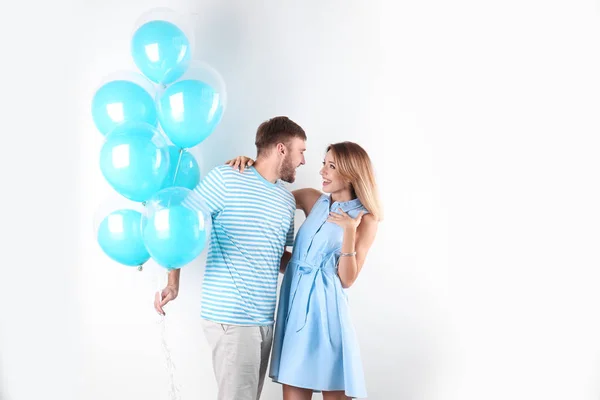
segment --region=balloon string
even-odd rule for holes
[[[143,215],[142,220],[141,222],[140,220],[140,230],[143,232],[142,228],[143,224],[142,222],[147,215],[147,207],[146,209],[147,204],[146,201],[142,201],[141,204],[143,208],[142,215]],[[145,263],[143,263],[138,266],[138,271],[143,271],[143,267]],[[159,290],[159,294],[160,296],[160,292]]]
[[[182,157],[184,150],[185,149],[181,148],[180,147],[178,160],[172,184],[175,185],[175,183],[179,169]]]
[[[181,161],[184,150],[183,148],[180,148],[179,153],[179,155],[175,171],[173,179],[172,185],[175,186],[175,184]],[[171,208],[170,207],[172,196],[169,196],[168,202],[167,204],[167,208]]]
[[[169,376],[169,400],[178,400],[181,398],[179,388],[176,382],[175,377],[175,365],[172,359],[171,352],[167,344],[166,329],[165,316],[161,315],[159,323],[160,327],[160,331],[161,341],[162,348],[165,359],[166,368]],[[157,280],[157,290],[159,299],[162,303],[162,283],[160,277]],[[168,271],[167,276],[168,278]]]

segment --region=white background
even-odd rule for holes
[[[228,86],[229,104],[223,121],[214,135],[193,150],[204,172],[236,154],[254,155],[253,138],[257,124],[274,115],[286,114],[301,124],[309,134],[307,161],[292,188],[319,185],[318,169],[327,143],[350,139],[363,145],[374,160],[386,214],[364,270],[349,296],[362,350],[370,399],[487,399],[597,399],[600,395],[600,245],[600,112],[600,4],[581,0],[433,1],[240,1],[171,2],[95,0],[50,2],[13,2],[1,12],[2,184],[2,310],[0,314],[0,399],[168,399],[168,382],[156,316],[151,307],[155,285],[152,267],[140,272],[114,264],[98,249],[93,237],[93,216],[111,191],[99,172],[98,156],[102,138],[91,122],[90,101],[101,79],[115,70],[134,69],[127,47],[134,22],[145,10],[167,5],[195,15],[196,56],[220,70]],[[183,400],[216,398],[209,353],[199,322],[201,259],[184,268],[180,297],[167,310],[167,332]],[[262,399],[280,399],[280,387],[268,381]]]

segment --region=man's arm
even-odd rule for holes
[[[168,275],[168,282],[166,287],[159,293],[157,292],[155,295],[155,310],[160,314],[164,316],[165,314],[163,307],[170,301],[174,300],[178,296],[180,273],[180,269],[175,269],[170,271]]]
[[[227,190],[224,179],[221,173],[217,168],[213,168],[207,175],[194,189],[194,193],[202,198],[205,208],[201,211],[208,211],[211,218],[224,209],[227,195]],[[176,269],[169,272],[168,277],[168,284],[160,293],[156,292],[154,304],[156,310],[160,315],[165,315],[163,307],[169,302],[173,300],[177,297],[179,289],[180,273],[180,269]],[[195,209],[201,206],[196,202],[190,201],[188,206]]]

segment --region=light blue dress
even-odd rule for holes
[[[298,387],[311,389],[316,392],[327,391],[345,391],[346,396],[353,398],[366,398],[367,394],[359,346],[349,312],[347,295],[337,274],[337,266],[340,255],[344,230],[336,224],[326,221],[330,210],[336,212],[341,209],[354,218],[362,211],[368,212],[358,199],[346,202],[336,202],[331,205],[330,195],[322,195],[317,201],[298,232],[294,245],[292,258],[288,264],[283,279],[277,313],[270,371],[270,377],[276,382]]]

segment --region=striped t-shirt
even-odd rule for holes
[[[279,181],[275,184],[268,181],[259,174],[254,167],[249,167],[242,173],[226,165],[213,168],[194,190],[203,197],[212,215],[212,227],[209,249],[202,288],[202,318],[220,323],[239,325],[268,325],[274,322],[280,261],[285,246],[293,246],[295,204],[294,196]]]

